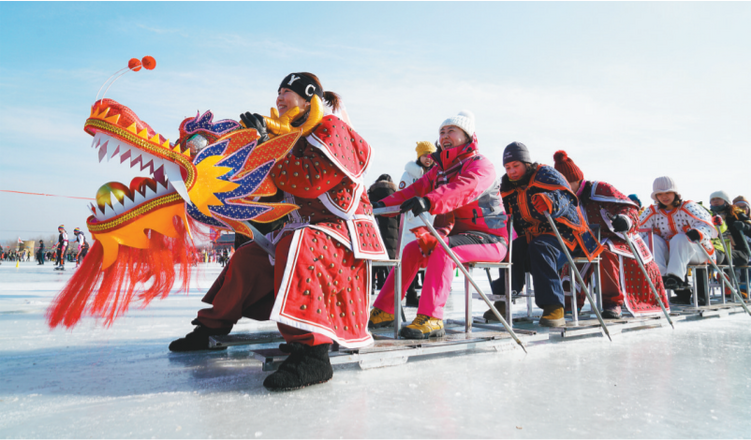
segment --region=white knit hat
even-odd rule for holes
[[[728,194],[724,191],[714,191],[710,196],[710,203],[712,198],[720,198],[727,202],[728,206],[733,204]]]
[[[451,117],[447,119],[440,125],[439,130],[444,127],[452,125],[456,126],[460,128],[467,134],[469,139],[471,140],[475,133],[475,120],[474,115],[471,111],[467,110],[462,110],[455,116]]]
[[[654,195],[658,193],[669,192],[675,192],[677,197],[677,198],[681,198],[680,194],[676,185],[672,178],[667,176],[663,176],[655,179],[653,186],[653,191],[651,197],[655,202],[659,202]]]

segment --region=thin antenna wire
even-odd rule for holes
[[[115,76],[122,72],[123,70],[130,69],[129,67],[125,67],[125,68],[119,70],[109,77],[102,85],[98,91],[98,92],[96,96],[95,102],[98,101],[99,94],[104,86]]]
[[[132,69],[128,69],[127,71],[122,73],[113,80],[112,81],[107,88],[102,96],[101,100],[103,100],[107,92],[111,86],[115,82],[122,76]]]

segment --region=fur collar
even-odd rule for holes
[[[424,174],[424,169],[414,161],[411,161],[406,164],[404,168],[406,172],[412,176],[413,178],[418,179]]]
[[[393,182],[383,181],[379,181],[374,183],[374,184],[370,186],[369,191],[371,191],[375,189],[384,188],[391,189],[395,191],[397,191],[397,186]]]

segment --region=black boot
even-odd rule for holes
[[[419,299],[417,295],[417,292],[415,288],[415,283],[414,283],[408,288],[406,296],[406,306],[409,307],[418,307],[419,305]]]
[[[684,280],[673,274],[669,274],[662,277],[663,281],[663,285],[666,290],[671,290],[676,291],[685,289],[689,287],[689,284]]]
[[[504,319],[506,319],[506,305],[505,301],[497,301],[493,303],[495,307]],[[499,322],[495,314],[492,309],[488,309],[483,315],[483,319],[487,322],[493,321],[494,322]]]
[[[601,314],[603,319],[622,319],[622,309],[620,305],[609,304],[603,306],[603,310]]]
[[[691,289],[681,289],[679,290],[674,290],[675,296],[670,298],[670,304],[685,305],[691,304]]]
[[[280,365],[277,371],[267,377],[263,382],[263,386],[272,391],[286,391],[298,389],[307,386],[327,382],[334,376],[328,353],[331,344],[325,344],[310,346],[295,342],[285,344],[281,344],[279,349],[291,355]]]
[[[182,352],[204,350],[209,349],[209,337],[219,335],[228,335],[233,327],[213,329],[194,322],[192,323],[197,324],[195,329],[184,337],[173,341],[169,346],[169,350],[175,352]],[[225,349],[227,347],[221,347]]]

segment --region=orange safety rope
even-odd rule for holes
[[[8,190],[4,190],[0,189],[0,192],[4,192],[21,194],[34,195],[44,196],[57,197],[61,197],[74,199],[91,200],[95,200],[95,198],[79,197],[71,196],[59,195],[47,194],[39,193],[25,192]]]

